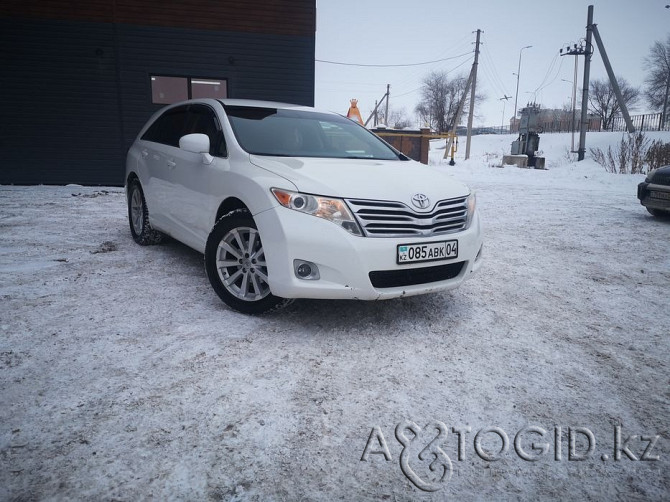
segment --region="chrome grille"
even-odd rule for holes
[[[373,237],[429,236],[455,232],[463,229],[467,219],[467,197],[460,197],[454,199],[444,200],[437,203],[430,212],[418,213],[407,205],[400,202],[347,199],[347,203],[354,213],[366,236]]]

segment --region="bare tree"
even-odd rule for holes
[[[590,111],[601,118],[603,129],[607,129],[611,124],[613,119],[621,114],[621,110],[612,85],[609,79],[591,81],[588,99]],[[640,89],[631,86],[624,78],[617,77],[617,81],[625,104],[628,109],[634,108],[640,100]]]
[[[404,129],[409,127],[412,125],[412,121],[408,116],[405,108],[398,109],[390,108],[389,111],[389,116],[387,121],[387,125],[395,129]]]
[[[645,67],[648,72],[647,78],[645,80],[645,88],[644,95],[650,105],[655,109],[663,112],[667,115],[670,111],[670,105],[668,102],[668,96],[670,89],[670,34],[664,43],[656,41],[650,50],[649,54],[644,60]]]
[[[415,109],[421,120],[438,132],[445,132],[452,128],[458,105],[467,85],[467,77],[460,75],[450,79],[445,72],[432,72],[423,79],[421,91],[421,100]],[[467,101],[465,107],[467,108]]]

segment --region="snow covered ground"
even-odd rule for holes
[[[547,171],[492,167],[509,148],[512,136],[473,137],[472,159],[462,161],[463,142],[454,167],[443,167],[476,190],[486,233],[484,267],[457,291],[383,302],[299,301],[286,310],[263,317],[249,317],[229,311],[210,288],[200,255],[173,240],[157,247],[139,247],[130,239],[122,188],[0,186],[0,499],[181,500],[595,500],[599,499],[666,500],[670,497],[670,222],[652,218],[636,200],[636,185],[644,176],[612,175],[591,161],[569,162],[569,135],[544,135],[540,144],[547,159]],[[589,147],[617,142],[620,133],[588,134]],[[438,163],[442,151],[434,150],[431,162]],[[425,446],[435,454],[418,455]]]

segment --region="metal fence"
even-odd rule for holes
[[[510,134],[511,132],[509,126],[492,126],[488,127],[473,127],[472,132],[473,135],[488,134]],[[458,136],[465,136],[467,133],[467,128],[463,126],[457,126],[456,132]]]
[[[636,131],[670,131],[670,121],[667,119],[663,125],[663,113],[657,113],[655,114],[647,114],[631,116],[631,120]],[[615,117],[607,128],[603,128],[602,130],[613,131],[626,131],[626,124],[623,117]]]
[[[631,120],[636,131],[670,131],[670,120],[666,120],[663,126],[662,113],[649,114],[635,115],[631,116]],[[539,125],[540,133],[561,133],[572,132],[571,123],[569,118],[566,120],[540,120]],[[626,124],[623,117],[616,117],[611,122],[607,128],[603,128],[599,118],[591,118],[587,124],[587,132],[602,131],[626,131]],[[481,134],[513,134],[517,132],[518,123],[514,129],[507,126],[497,126],[473,128],[472,135]],[[579,119],[577,118],[575,124],[574,131],[579,132]],[[463,128],[462,134],[465,135],[465,128]],[[460,127],[458,134],[461,135]]]

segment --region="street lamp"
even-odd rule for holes
[[[514,113],[514,117],[516,117],[517,113],[517,109],[518,95],[519,87],[520,73],[521,63],[522,51],[525,49],[533,47],[530,45],[521,48],[519,54],[518,70],[516,74],[517,78],[516,92],[515,101]]]
[[[501,130],[500,134],[503,134],[504,126],[505,108],[506,102],[512,97],[505,94],[504,95],[501,99],[500,97],[499,100],[503,101],[503,108],[501,126]]]
[[[560,79],[563,81],[569,83],[573,86],[573,90],[571,103],[572,107],[571,130],[571,152],[574,152],[575,126],[576,112],[576,92],[577,88],[576,83],[577,83],[576,79],[572,81],[564,79]]]

